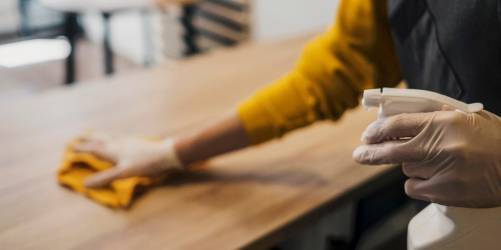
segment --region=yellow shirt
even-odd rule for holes
[[[398,60],[396,56],[387,18],[387,2],[383,0],[342,0],[340,6],[338,15],[334,26],[308,44],[294,70],[277,81],[260,90],[253,96],[239,105],[238,112],[246,130],[253,144],[259,143],[281,136],[294,129],[306,126],[316,121],[326,119],[338,119],[345,110],[357,106],[363,89],[378,87],[395,86],[400,82],[401,78]]]

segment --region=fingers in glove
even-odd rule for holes
[[[92,142],[83,142],[85,143],[80,143],[73,146],[73,149],[77,152],[89,153],[94,155],[101,159],[109,161],[114,162],[116,161],[116,157],[114,153],[110,150],[108,146],[104,144]]]
[[[410,141],[401,140],[403,141],[390,141],[377,144],[362,145],[356,148],[353,153],[353,158],[358,162],[362,164],[376,165],[381,164],[399,164],[403,162],[414,162],[419,161],[424,159],[424,156],[422,152],[418,147],[414,147],[408,143]]]
[[[114,181],[119,179],[126,178],[131,176],[132,175],[128,174],[127,168],[126,168],[118,166],[107,170],[103,171],[96,174],[87,178],[84,183],[85,187],[90,188],[99,188],[108,186]]]
[[[116,161],[116,155],[110,147],[110,142],[111,138],[106,137],[102,136],[90,135],[85,135],[80,137],[78,142],[73,146],[73,150],[77,152],[81,152],[88,153],[92,154],[102,159],[114,162]]]
[[[402,170],[405,175],[410,178],[427,179],[431,178],[434,174],[434,168],[431,166],[415,162],[417,163],[402,163]]]
[[[89,188],[97,188],[109,186],[112,182],[116,180],[123,179],[136,176],[157,176],[168,173],[169,169],[154,167],[156,166],[143,167],[125,166],[118,165],[111,169],[101,172],[89,177],[85,182],[84,185]]]
[[[384,119],[380,119],[376,121],[369,125],[362,135],[362,140],[368,144],[373,144],[396,139],[413,137],[419,134],[426,126],[431,120],[433,113],[413,113],[411,114],[401,114],[390,117]]]
[[[106,134],[90,132],[88,132],[78,137],[79,140],[83,142],[93,142],[108,143],[112,141],[113,141],[114,137],[110,135]]]
[[[411,178],[407,180],[406,179],[405,186],[404,184],[406,194],[410,197],[414,199],[430,202],[434,202],[433,201],[427,191],[429,185],[428,180],[425,180],[417,178]]]

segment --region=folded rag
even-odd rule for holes
[[[109,187],[101,188],[86,188],[84,182],[86,178],[96,173],[113,167],[113,163],[100,159],[93,155],[88,153],[75,152],[71,143],[66,149],[63,161],[59,169],[57,177],[60,184],[70,188],[77,192],[81,193],[93,200],[101,204],[114,208],[126,208],[130,206],[138,190],[144,188],[152,186],[161,181],[161,178],[134,177],[113,181]]]

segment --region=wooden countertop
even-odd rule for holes
[[[115,211],[104,207],[58,185],[55,176],[65,144],[74,136],[88,128],[118,134],[153,135],[168,135],[184,133],[202,126],[234,108],[237,103],[260,86],[278,78],[292,67],[309,36],[276,43],[246,45],[175,63],[163,65],[150,70],[125,73],[113,79],[84,83],[9,102],[0,103],[0,208],[0,249],[216,249],[263,248],[275,243],[320,214],[370,188],[373,182],[392,169],[388,167],[366,167],[357,165],[351,158],[352,150],[358,145],[361,132],[375,118],[375,114],[359,110],[348,112],[339,124],[325,122],[291,134],[284,139],[215,159],[192,173],[173,177],[166,185],[147,192],[128,211]]]

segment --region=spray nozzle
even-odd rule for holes
[[[468,104],[438,93],[424,90],[410,89],[382,88],[378,89],[364,90],[362,104],[368,109],[372,107],[379,107],[380,116],[384,117],[394,115],[401,113],[406,113],[429,112],[441,110],[445,105],[457,110],[464,112],[477,112],[483,110],[483,105],[479,103]]]

